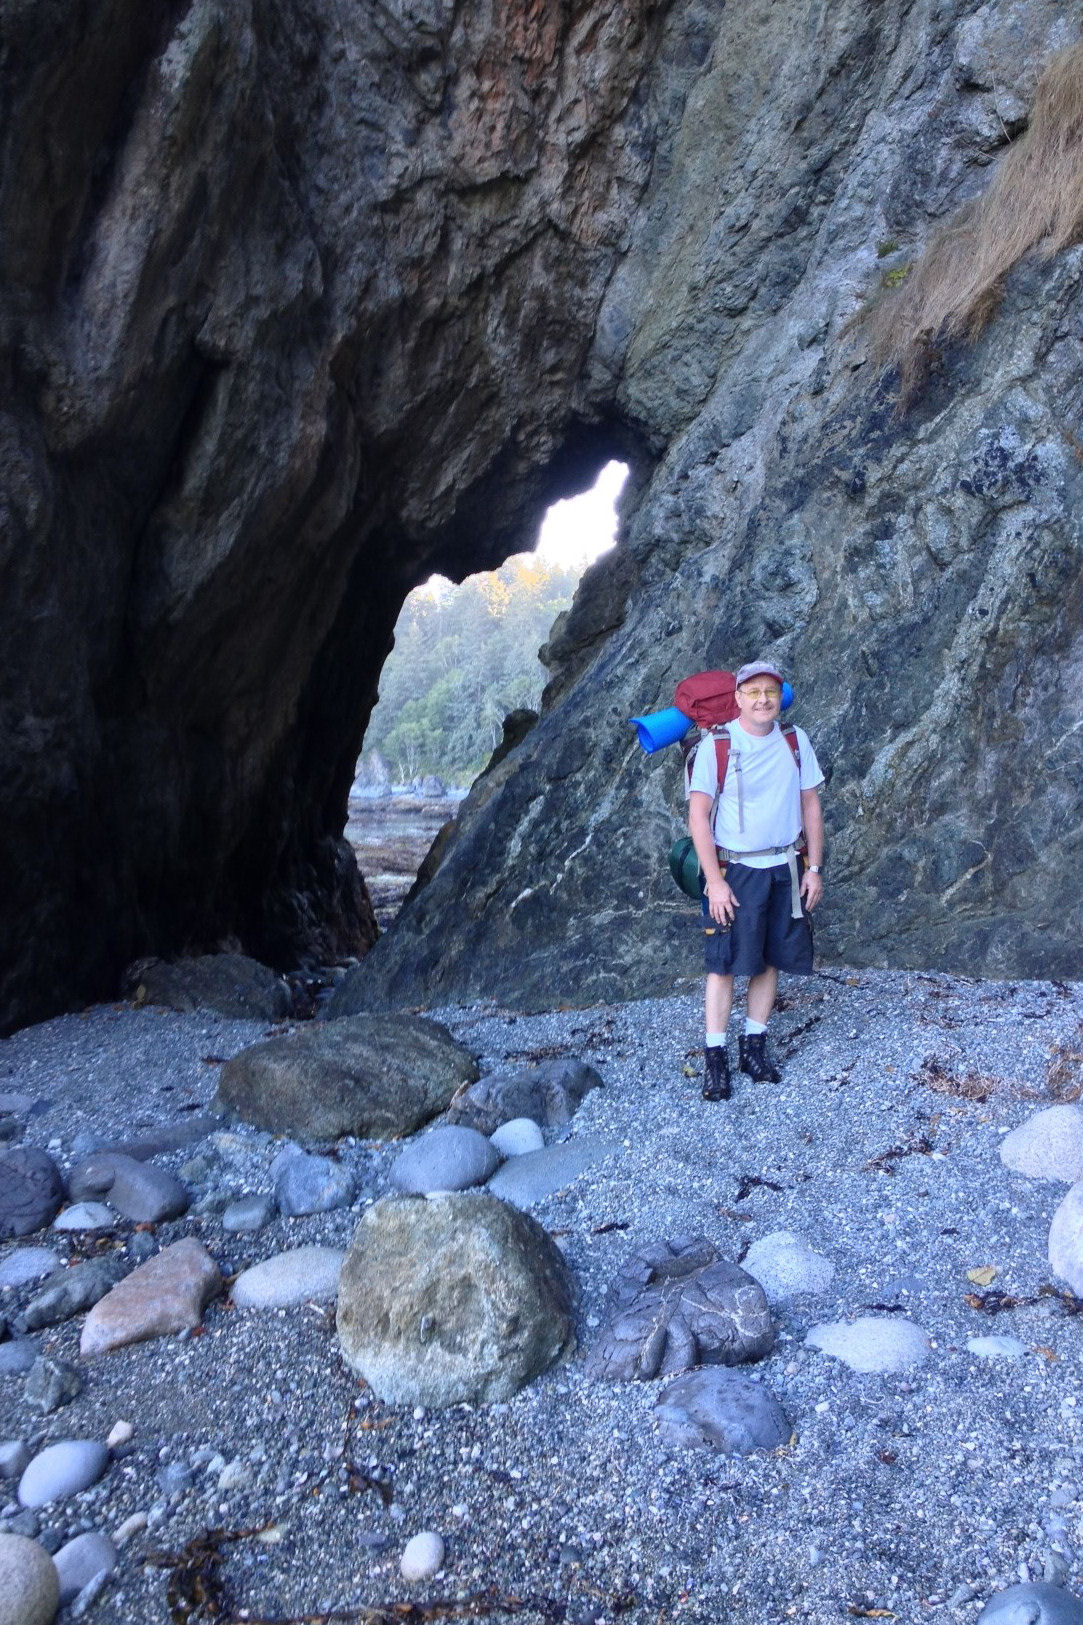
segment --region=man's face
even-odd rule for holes
[[[749,679],[736,690],[736,701],[738,708],[738,720],[750,733],[765,733],[770,731],[781,710],[781,687],[777,680],[765,673]]]

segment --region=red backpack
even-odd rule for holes
[[[718,786],[717,795],[721,794],[729,764],[731,744],[728,724],[738,717],[735,674],[724,669],[696,673],[678,683],[674,695],[674,706],[692,719],[694,726],[680,742],[685,764],[686,800],[689,793],[695,749],[707,733],[713,736],[716,754]],[[782,724],[782,733],[791,751],[800,775],[800,748],[793,724]]]

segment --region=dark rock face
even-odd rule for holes
[[[0,879],[0,1028],[113,989],[126,962],[235,941],[276,968],[366,947],[375,933],[367,892],[341,836],[356,755],[404,592],[436,568],[461,578],[527,543],[542,508],[620,452],[635,464],[620,550],[594,567],[546,647],[552,678],[541,719],[468,804],[445,860],[362,970],[367,1004],[486,995],[530,1005],[651,991],[696,968],[695,935],[663,864],[678,805],[674,764],[640,758],[624,719],[667,700],[686,671],[769,651],[793,671],[804,721],[830,767],[831,868],[821,947],[848,960],[1072,975],[1083,916],[1083,878],[1069,857],[1083,775],[1080,503],[1083,381],[1077,317],[1080,251],[1023,266],[981,345],[943,354],[926,393],[905,419],[870,377],[849,318],[918,253],[932,221],[975,192],[1026,107],[1042,64],[1076,26],[1052,0],[951,0],[935,9],[839,3],[826,14],[688,0],[596,0],[570,14],[512,5],[494,29],[472,8],[330,7],[327,0],[225,0],[216,8],[114,0],[101,8],[5,6],[0,81]]]
[[[495,997],[526,1009],[660,992],[702,969],[697,918],[669,878],[664,855],[684,816],[676,752],[644,758],[625,719],[670,703],[675,681],[690,671],[769,653],[793,675],[805,724],[827,770],[828,886],[816,924],[819,955],[855,964],[936,965],[979,974],[1078,975],[1083,879],[1074,860],[1083,760],[1077,696],[1083,673],[1083,542],[1080,529],[1083,362],[1076,329],[1083,253],[1027,263],[1010,279],[1001,311],[978,345],[944,352],[915,407],[899,417],[891,384],[869,377],[861,331],[845,325],[919,254],[931,222],[980,189],[1005,137],[996,91],[1027,101],[1042,65],[1073,33],[1054,7],[1025,4],[879,12],[844,4],[814,41],[778,15],[732,6],[705,28],[704,60],[659,134],[651,180],[601,311],[590,365],[611,370],[619,412],[640,427],[660,461],[625,519],[621,550],[594,566],[547,651],[553,677],[539,723],[478,808],[465,804],[447,860],[356,974],[359,996],[373,1002]]]
[[[215,7],[115,0],[92,10],[5,6],[0,191],[0,648],[0,883],[5,901],[0,949],[0,1027],[50,1011],[81,994],[112,992],[124,962],[235,938],[274,966],[364,948],[375,935],[369,900],[341,834],[354,763],[403,594],[435,568],[459,575],[498,564],[557,496],[598,465],[600,411],[584,369],[599,304],[650,162],[639,89],[658,42],[658,8],[647,0],[600,4],[568,17],[513,5],[492,35],[482,14],[366,4],[343,11],[324,0],[227,0]]]

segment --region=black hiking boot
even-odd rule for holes
[[[766,1034],[745,1034],[739,1037],[739,1069],[755,1082],[767,1082],[776,1083],[781,1081],[781,1073],[768,1057],[766,1051]]]
[[[731,1094],[731,1084],[728,1054],[726,1046],[707,1046],[704,1051],[705,1059],[704,1080],[702,1090],[702,1098],[707,1101],[715,1102],[729,1099]]]

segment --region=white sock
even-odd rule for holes
[[[750,1018],[746,1018],[745,1023],[745,1036],[759,1035],[765,1033],[767,1029],[766,1024],[757,1022]]]
[[[707,1048],[722,1047],[725,1042],[725,1034],[722,1032],[708,1032],[706,1035],[705,1044]]]

